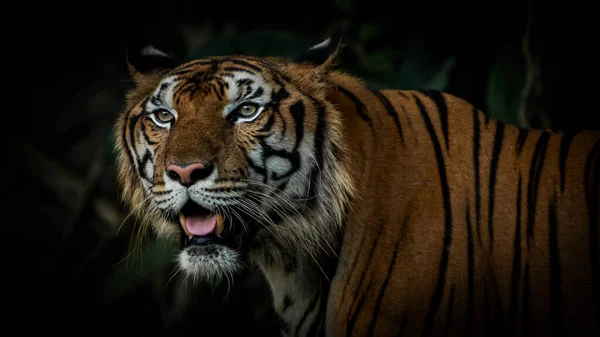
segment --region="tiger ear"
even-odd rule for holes
[[[326,68],[330,68],[332,66],[342,47],[341,41],[342,33],[340,29],[338,29],[328,38],[320,43],[313,46],[307,50],[301,55],[293,60],[297,63],[305,63]]]
[[[149,75],[163,72],[171,69],[177,66],[179,62],[172,54],[161,50],[151,45],[147,45],[143,46],[131,46],[126,50],[126,55],[129,71],[133,78],[137,80],[145,75]]]

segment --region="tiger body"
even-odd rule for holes
[[[343,77],[337,82],[360,100],[358,106],[343,94],[337,96],[347,119],[347,130],[355,163],[361,163],[357,177],[361,183],[358,204],[350,208],[339,265],[331,288],[329,332],[339,330],[336,336],[449,336],[509,336],[583,336],[598,329],[598,290],[599,164],[599,136],[595,132],[557,133],[547,130],[525,130],[491,119],[466,102],[448,94],[386,90],[375,94]],[[363,106],[363,117],[355,112]]]
[[[461,99],[447,94],[421,91],[371,90],[354,77],[330,69],[340,42],[333,37],[309,50],[313,63],[237,56],[209,58],[153,72],[133,71],[138,84],[128,97],[127,111],[118,122],[120,161],[120,178],[124,199],[151,225],[160,237],[179,240],[182,231],[173,218],[192,201],[227,219],[223,236],[238,227],[241,249],[194,234],[179,257],[180,266],[187,274],[216,283],[237,270],[239,259],[247,259],[264,273],[273,293],[273,305],[278,314],[283,336],[513,336],[587,335],[600,329],[599,211],[600,207],[600,133],[594,132],[561,133],[548,130],[525,130],[494,120]],[[194,181],[185,180],[183,163],[202,163]],[[160,59],[166,54],[154,51],[147,55]],[[182,220],[187,233],[192,225]]]

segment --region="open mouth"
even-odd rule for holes
[[[179,214],[179,222],[183,229],[184,235],[183,243],[184,249],[188,247],[197,246],[223,245],[239,251],[241,250],[241,243],[242,233],[241,228],[232,221],[199,205],[192,201],[188,201],[184,206]]]

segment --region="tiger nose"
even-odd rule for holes
[[[200,180],[207,178],[211,174],[213,169],[213,165],[205,165],[201,163],[193,163],[191,164],[183,165],[171,164],[167,166],[167,175],[171,178],[179,183],[184,186],[189,186]]]

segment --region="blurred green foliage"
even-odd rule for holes
[[[179,247],[172,242],[158,239],[146,240],[137,247],[131,249],[127,256],[118,264],[114,268],[104,284],[104,296],[105,300],[110,301],[116,300],[120,297],[125,295],[130,291],[134,289],[140,284],[148,281],[154,275],[165,268],[174,261],[176,252]]]
[[[218,36],[208,42],[199,48],[190,52],[185,58],[188,61],[198,58],[212,56],[237,55],[246,55],[260,57],[268,56],[293,57],[301,53],[313,44],[313,39],[295,33],[280,31],[276,32],[270,31],[257,31],[253,32],[231,35],[226,35]]]
[[[428,58],[428,49],[418,43],[414,43],[401,51],[382,49],[365,54],[358,62],[339,65],[343,70],[360,77],[367,84],[375,89],[394,88],[402,89],[417,88],[437,90],[444,90],[448,82],[449,74],[454,65],[454,59],[450,57],[442,60]],[[292,58],[299,55],[311,46],[320,42],[314,38],[295,33],[287,32],[259,31],[255,32],[217,37],[185,57],[186,61],[202,57],[241,54],[259,57],[276,56]],[[367,42],[381,32],[384,28],[381,24],[365,23],[359,27],[357,37],[346,43],[352,45],[346,49],[364,49]]]
[[[526,68],[524,59],[520,50],[517,46],[508,45],[498,49],[496,58],[490,70],[487,84],[485,99],[487,112],[493,117],[509,124],[519,125],[519,111],[522,101],[522,97],[525,81]]]

